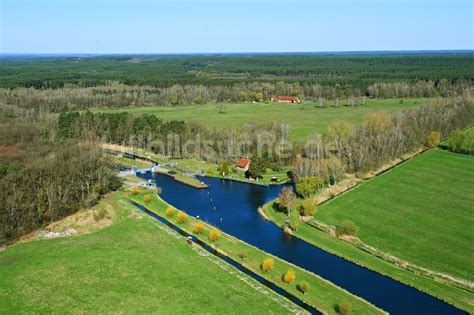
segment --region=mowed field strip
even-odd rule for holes
[[[290,314],[301,309],[232,267],[224,268],[218,258],[211,255],[203,255],[185,243],[185,239],[166,232],[168,228],[146,216],[133,215],[132,205],[120,199],[118,193],[114,193],[100,203],[114,208],[121,218],[110,226],[90,234],[47,240],[39,240],[20,243],[0,253],[0,313],[49,313],[53,312],[78,313],[144,313],[157,312],[166,314],[177,313],[217,313],[227,314],[240,313],[267,313]]]
[[[269,103],[233,103],[225,104],[225,113],[219,113],[219,104],[209,104],[169,107],[138,107],[109,110],[96,110],[103,112],[128,112],[136,114],[154,114],[162,120],[180,120],[199,123],[211,128],[237,128],[246,123],[259,124],[267,124],[273,121],[290,123],[290,140],[303,140],[313,132],[324,133],[332,122],[339,120],[348,121],[359,125],[370,112],[384,111],[390,113],[401,111],[414,106],[430,103],[430,99],[422,98],[420,99],[367,99],[365,106],[358,106],[352,107],[344,106],[345,100],[340,101],[341,105],[337,108],[331,105],[324,108],[317,108],[318,104],[312,103],[304,104],[302,110],[300,104]]]
[[[361,240],[383,251],[426,268],[474,282],[474,253],[473,249],[474,231],[473,227],[474,223],[474,157],[440,150],[431,150],[399,166],[392,170],[365,183],[353,190],[321,206],[315,219],[336,225],[347,219],[351,220],[357,224]]]

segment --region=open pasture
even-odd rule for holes
[[[162,229],[158,228],[160,224],[147,217],[143,218],[132,210],[132,206],[116,193],[101,202],[104,206],[112,207],[117,211],[119,218],[117,222],[108,227],[90,234],[47,240],[39,240],[18,244],[0,253],[0,313],[123,313],[222,313],[226,314],[239,313],[290,313],[287,309],[272,299],[272,294],[266,295],[253,288],[237,277],[217,265],[213,256],[201,256],[186,243],[183,238],[175,238]],[[238,312],[234,305],[239,305]]]
[[[211,128],[237,128],[246,123],[259,124],[266,124],[274,121],[290,123],[290,140],[305,140],[312,132],[325,133],[328,125],[337,120],[343,120],[358,124],[362,123],[365,117],[371,112],[384,111],[390,113],[402,111],[411,107],[429,103],[430,99],[421,99],[366,99],[366,105],[350,107],[344,105],[346,101],[342,100],[339,107],[334,107],[332,101],[324,108],[320,108],[318,103],[293,104],[277,103],[249,103],[225,104],[225,113],[220,113],[220,104],[209,104],[172,107],[141,107],[113,110],[99,110],[105,112],[121,112],[125,111],[137,114],[154,114],[159,118],[165,120],[180,120],[199,123]]]
[[[474,256],[472,245],[474,235],[472,227],[474,223],[474,157],[438,150],[431,150],[409,161],[382,175],[375,178],[321,206],[315,219],[338,226],[343,220],[352,220],[359,228],[358,236],[365,242],[381,250],[418,265],[435,271],[449,274],[456,277],[474,281],[474,269],[472,263]]]

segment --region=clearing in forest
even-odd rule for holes
[[[141,107],[111,110],[99,110],[103,112],[129,112],[133,114],[155,114],[159,119],[168,120],[180,120],[199,123],[211,128],[237,128],[246,123],[259,124],[267,124],[273,121],[290,123],[290,140],[303,140],[313,132],[324,133],[332,122],[339,120],[360,124],[369,113],[379,111],[384,111],[389,113],[398,112],[415,106],[429,103],[431,99],[421,99],[367,99],[365,106],[361,105],[352,107],[345,106],[345,101],[341,100],[339,107],[334,107],[332,102],[327,102],[326,107],[319,109],[319,103],[294,104],[276,103],[251,103],[225,104],[225,112],[220,114],[221,108],[219,104],[209,104],[168,107]]]

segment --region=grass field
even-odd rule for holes
[[[110,226],[90,234],[57,239],[32,241],[15,245],[0,254],[0,313],[141,313],[220,313],[224,314],[245,313],[289,313],[288,309],[271,299],[275,294],[264,295],[244,282],[235,275],[217,265],[213,256],[203,257],[185,243],[184,238],[176,238],[159,228],[159,224],[147,217],[137,216],[131,219],[131,205],[119,199],[117,194],[105,201],[114,207],[118,213],[118,220]],[[243,276],[252,282],[250,278]]]
[[[438,150],[431,150],[396,168],[363,184],[359,187],[321,206],[316,219],[331,224],[336,225],[348,218],[357,224],[361,240],[381,250],[408,261],[433,270],[472,281],[474,281],[474,253],[472,245],[474,238],[474,157]]]
[[[344,258],[348,260],[395,279],[441,299],[462,309],[470,313],[474,313],[474,295],[470,292],[426,277],[401,268],[393,264],[383,260],[352,245],[315,228],[308,224],[300,224],[299,228],[294,233],[294,235],[326,251]],[[289,218],[282,212],[274,211],[272,207],[273,200],[264,206],[263,210],[267,217],[279,226],[285,226],[285,221]],[[296,211],[291,212],[296,214]]]
[[[304,139],[313,132],[325,133],[328,125],[337,120],[346,120],[358,125],[363,121],[367,114],[375,111],[396,112],[418,105],[429,103],[431,99],[367,99],[365,106],[352,107],[342,106],[337,107],[329,106],[325,108],[316,108],[314,104],[304,104],[303,109],[297,104],[257,103],[225,104],[226,110],[225,114],[220,114],[218,104],[212,104],[172,107],[142,107],[113,110],[99,110],[106,112],[117,112],[126,111],[138,114],[144,113],[157,115],[160,119],[167,120],[175,119],[200,123],[208,127],[223,128],[236,128],[245,123],[264,124],[274,121],[288,122],[290,126],[290,136],[292,140],[300,140]]]

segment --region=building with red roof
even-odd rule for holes
[[[298,97],[294,96],[272,96],[271,99],[272,102],[285,103],[300,103],[300,101]]]
[[[236,166],[236,168],[241,171],[246,172],[248,169],[250,164],[250,160],[246,158],[241,158],[237,161]]]

